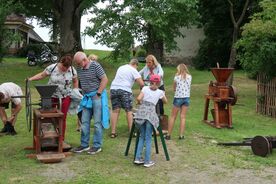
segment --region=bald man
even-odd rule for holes
[[[78,74],[81,85],[82,90],[84,95],[83,100],[88,99],[87,102],[92,103],[88,106],[83,106],[82,110],[81,125],[81,145],[73,150],[76,153],[80,153],[85,151],[89,154],[94,154],[98,153],[102,151],[102,146],[103,142],[102,138],[103,134],[102,115],[102,106],[104,106],[102,103],[103,92],[106,97],[107,95],[105,90],[108,80],[108,79],[103,68],[97,61],[93,61],[88,59],[85,53],[81,52],[77,52],[74,56],[74,61],[77,66],[81,68],[78,70]],[[94,119],[94,130],[93,143],[91,149],[89,145],[90,139],[90,127],[92,115]]]

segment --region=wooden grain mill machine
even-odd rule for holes
[[[210,81],[209,86],[208,94],[205,95],[205,106],[203,122],[207,123],[208,124],[217,128],[225,127],[232,128],[232,106],[235,105],[235,104],[237,100],[237,96],[236,89],[232,86],[227,85],[227,80],[233,71],[235,69],[231,68],[211,68],[211,70],[216,80],[216,82]],[[210,110],[213,117],[213,120],[211,121],[208,120],[208,117],[209,105],[211,99],[213,102],[214,108]]]
[[[55,91],[58,85],[37,85],[35,86],[41,97],[41,102],[38,104],[42,107],[40,108],[33,109],[33,147],[29,148],[30,149],[35,150],[35,154],[30,154],[26,156],[31,157],[35,157],[42,162],[46,163],[50,163],[59,162],[64,158],[65,158],[65,154],[63,152],[62,128],[63,118],[63,113],[57,109],[52,107],[52,103],[51,96]]]

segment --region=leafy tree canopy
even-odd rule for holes
[[[245,70],[246,70],[253,76],[259,73],[263,73],[271,77],[275,77],[276,75],[276,29],[276,2],[273,0],[263,0],[260,4],[262,11],[253,15],[251,21],[243,27],[242,38],[238,41],[237,45],[238,51],[238,56]]]
[[[174,38],[178,36],[184,36],[179,30],[180,27],[189,26],[194,23],[197,17],[197,0],[139,0],[141,1],[133,0],[128,0],[120,1],[114,0],[104,1],[104,2],[109,4],[104,8],[98,8],[94,6],[92,12],[97,16],[90,19],[92,26],[86,29],[86,34],[90,35],[96,38],[97,42],[108,46],[115,49],[115,52],[122,55],[129,55],[129,49],[134,43],[134,39],[145,45],[147,50],[152,39],[162,41],[165,45],[167,50],[175,49],[177,46]]]
[[[73,53],[79,50],[82,50],[80,34],[80,25],[81,17],[86,11],[88,9],[100,0],[52,0],[48,1],[30,0],[21,0],[22,4],[24,5],[26,14],[29,16],[37,18],[40,22],[40,25],[50,27],[52,32],[52,40],[59,42],[59,50],[61,54],[69,53]]]

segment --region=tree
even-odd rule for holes
[[[44,25],[49,26],[51,25],[53,29],[53,38],[55,39],[59,38],[59,46],[61,54],[69,53],[73,53],[79,50],[82,50],[80,34],[80,25],[81,17],[85,12],[88,9],[94,4],[100,0],[55,0],[49,1],[27,0],[21,0],[24,6],[28,11],[28,14],[37,18],[41,21]]]
[[[231,20],[233,24],[232,44],[231,49],[228,65],[229,68],[235,68],[236,62],[236,56],[237,54],[235,46],[236,40],[237,42],[240,26],[245,16],[246,10],[248,8],[249,2],[251,0],[245,0],[245,2],[241,13],[237,21],[234,15],[234,6],[231,0],[228,0],[228,1],[230,5],[230,14]]]
[[[239,34],[240,26],[245,16],[246,11],[248,7],[249,3],[250,0],[245,0],[243,7],[243,8],[239,17],[237,21],[234,15],[234,6],[231,0],[228,0],[228,2],[230,5],[230,15],[233,26],[232,41],[231,48],[228,65],[229,68],[235,68],[236,64],[236,58],[237,52],[235,47],[235,43],[237,42]],[[228,79],[228,84],[231,85],[232,85],[233,81],[233,72]]]
[[[24,12],[27,17],[35,17],[38,21],[39,25],[43,27],[46,27],[50,28],[50,36],[52,41],[58,43],[59,41],[59,27],[55,16],[53,10],[53,5],[52,1],[46,1],[28,0],[21,0],[24,5]]]
[[[241,39],[237,42],[236,46],[238,50],[238,57],[240,60],[244,69],[252,76],[256,76],[256,75],[261,73],[266,75],[271,78],[276,76],[275,67],[276,69],[276,11],[276,2],[273,0],[264,0],[260,3],[262,11],[253,15],[252,20],[247,24],[242,27],[243,30]]]
[[[179,30],[180,27],[187,27],[194,23],[197,17],[196,6],[196,0],[176,0],[172,1],[164,0],[142,0],[138,1],[130,0],[118,1],[114,0],[104,1],[110,3],[104,8],[98,8],[94,6],[91,12],[98,16],[90,18],[90,22],[94,24],[86,29],[86,34],[87,34],[96,38],[97,42],[108,46],[109,47],[114,48],[114,53],[115,57],[122,56],[129,56],[129,50],[132,44],[133,45],[135,40],[143,44],[148,53],[153,53],[162,63],[164,45],[168,51],[176,48],[177,46],[174,38],[178,36],[184,36]]]
[[[229,4],[226,0],[199,0],[199,12],[201,16],[200,21],[204,29],[205,38],[200,44],[200,48],[196,57],[193,62],[197,69],[205,69],[216,66],[216,63],[219,63],[221,67],[227,67],[231,50],[233,33],[233,24],[231,20]],[[254,13],[259,7],[255,4],[260,0],[253,0],[249,2],[249,6],[240,24],[241,26],[245,23],[249,21],[248,17]],[[230,0],[233,4],[233,17],[237,17],[240,16],[244,6],[244,1],[236,1]],[[240,36],[240,32],[238,32],[238,37]]]

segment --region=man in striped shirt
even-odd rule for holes
[[[74,152],[79,153],[86,151],[90,154],[95,154],[101,151],[102,143],[103,128],[102,121],[102,104],[101,97],[103,92],[107,85],[108,79],[101,65],[97,61],[93,61],[89,60],[84,52],[77,52],[74,56],[74,61],[77,66],[81,68],[78,72],[79,79],[81,84],[81,87],[83,92],[84,98],[91,98],[92,102],[91,107],[85,107],[82,109],[81,128],[81,145],[73,150]],[[91,148],[89,147],[90,133],[90,126],[92,114],[94,118],[94,129],[93,144]]]

